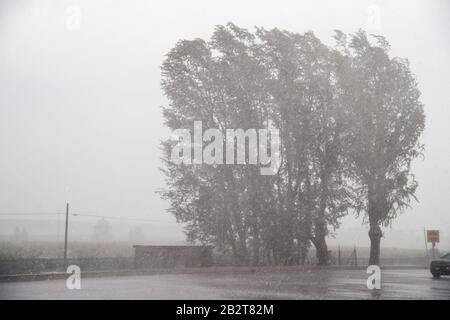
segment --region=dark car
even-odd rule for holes
[[[432,273],[433,277],[438,278],[442,275],[450,275],[450,253],[449,253],[436,260],[432,260],[430,264],[430,272]]]

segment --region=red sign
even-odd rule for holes
[[[427,230],[427,241],[433,243],[439,243],[439,230]]]

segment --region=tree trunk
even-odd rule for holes
[[[315,239],[313,242],[314,246],[315,244],[316,252],[316,256],[318,260],[318,265],[322,265],[321,266],[330,264],[329,263],[329,257],[327,244],[325,238],[325,236],[319,236],[321,237]]]
[[[329,258],[328,249],[326,241],[326,237],[327,233],[325,222],[317,222],[315,228],[315,235],[313,241],[312,241],[316,249],[316,256],[318,260],[318,265],[325,265],[329,264]]]
[[[381,226],[380,228],[381,212],[382,208],[380,199],[383,199],[377,193],[379,189],[376,186],[376,184],[370,184],[368,191],[368,208],[369,224],[370,228],[368,234],[371,242],[370,249],[369,261],[369,265],[379,265],[380,259],[380,244],[382,235]]]
[[[254,242],[253,247],[253,256],[252,263],[255,267],[256,266],[260,265],[260,246],[259,239],[256,239],[252,242]]]
[[[300,261],[301,265],[305,265],[308,253],[308,247],[305,245],[301,245],[301,255],[300,259],[301,259]]]
[[[379,224],[375,222],[373,224],[371,221],[370,225],[369,236],[371,244],[370,245],[370,250],[369,265],[379,265],[380,259],[380,245],[382,234],[381,228],[380,228]]]
[[[312,241],[316,248],[316,256],[318,260],[318,265],[328,265],[330,261],[329,262],[328,246],[327,248],[326,237],[328,233],[327,224],[325,217],[327,203],[328,187],[328,183],[329,177],[326,171],[322,171],[321,180],[321,185],[320,206],[317,219],[315,221],[315,241]]]

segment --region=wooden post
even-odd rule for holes
[[[432,245],[432,251],[433,259],[435,259],[435,243],[433,240]]]
[[[424,235],[425,247],[426,259],[426,263],[425,268],[429,267],[428,266],[429,260],[429,255],[427,241],[426,229],[424,227]]]
[[[341,254],[340,245],[338,245],[338,265],[341,266]]]
[[[68,235],[68,228],[69,210],[69,203],[66,203],[66,212],[65,229],[65,234],[64,251],[64,270],[66,270],[68,265],[67,262],[67,253]]]

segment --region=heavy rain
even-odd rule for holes
[[[222,312],[276,313],[269,300],[380,300],[401,299],[450,300],[450,169],[448,89],[450,85],[450,4],[445,0],[427,1],[284,1],[168,1],[3,0],[0,9],[0,299],[79,300],[92,299],[173,300],[265,300],[268,304],[227,307]],[[208,317],[221,311],[212,307],[179,304],[173,313]]]

